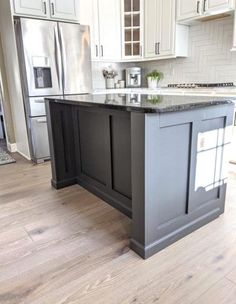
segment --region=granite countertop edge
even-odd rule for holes
[[[45,100],[62,104],[67,104],[80,106],[115,110],[121,110],[129,112],[152,113],[157,113],[174,112],[185,111],[202,108],[221,105],[227,105],[234,104],[230,97],[220,100],[214,100],[214,97],[212,97],[212,101],[181,104],[179,104],[163,107],[158,107],[158,105],[153,105],[145,106],[147,105],[142,106],[117,104],[102,103],[98,103],[91,101],[85,101],[73,100],[73,97],[67,96],[66,95],[66,99],[62,97],[54,96],[46,97]],[[77,97],[80,95],[76,95]]]

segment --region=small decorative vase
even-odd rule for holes
[[[109,89],[114,89],[115,85],[114,78],[106,78],[106,88]]]
[[[158,79],[154,79],[150,77],[148,77],[147,80],[148,84],[148,88],[153,89],[157,89],[158,87],[159,80]]]

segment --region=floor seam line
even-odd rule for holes
[[[26,233],[33,243],[34,243],[34,241],[30,234],[29,233],[23,225],[23,228]]]

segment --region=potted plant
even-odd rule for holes
[[[161,79],[163,79],[163,73],[161,72],[156,71],[158,70],[153,70],[153,71],[147,74],[146,76],[148,84],[148,88],[155,89],[158,87],[158,84]]]

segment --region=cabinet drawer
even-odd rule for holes
[[[44,98],[36,97],[38,98],[30,98],[29,101],[30,106],[29,113],[30,116],[42,116],[46,115],[45,104]]]
[[[36,117],[38,118],[34,118],[30,119],[31,130],[32,138],[32,142],[34,155],[36,159],[48,159],[50,158],[49,145],[48,137],[47,122],[46,117]]]

